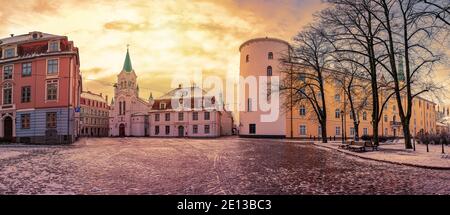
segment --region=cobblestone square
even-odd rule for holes
[[[450,194],[450,171],[425,169],[365,160],[322,148],[306,143],[291,142],[287,140],[261,139],[242,139],[229,137],[214,139],[180,139],[134,138],[114,138],[82,139],[73,145],[65,146],[46,146],[0,145],[0,194]]]

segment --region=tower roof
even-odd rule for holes
[[[129,72],[133,71],[131,60],[129,53],[129,49],[127,47],[127,51],[125,60],[123,68],[123,71]]]

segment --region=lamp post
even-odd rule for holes
[[[416,139],[415,141],[417,133],[416,130],[416,125],[414,125],[414,130],[413,145],[413,151],[416,151],[415,143]]]
[[[343,131],[344,125],[344,119],[343,114],[344,116],[344,112],[342,109],[340,113],[341,115],[341,123],[342,121],[341,134],[342,144],[345,144],[344,139]]]

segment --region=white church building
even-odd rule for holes
[[[232,135],[233,123],[233,118],[231,112],[226,111],[221,101],[216,101],[216,97],[206,97],[204,91],[200,88],[196,86],[182,87],[181,85],[177,88],[172,90],[156,100],[150,94],[150,98],[146,100],[139,98],[139,87],[137,83],[137,76],[132,67],[129,51],[128,49],[123,68],[118,77],[117,82],[114,86],[114,97],[111,103],[109,128],[110,126],[110,136],[119,137],[133,136],[138,137],[216,137],[228,135]],[[173,98],[176,98],[177,104],[173,105]]]

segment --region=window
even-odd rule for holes
[[[49,44],[49,52],[54,52],[59,51],[59,41],[51,41]]]
[[[248,102],[247,106],[248,110],[247,108],[247,112],[252,112],[252,99],[250,98],[248,98],[247,104]]]
[[[246,62],[249,62],[249,55],[246,55]]]
[[[160,114],[155,114],[155,121],[160,121]]]
[[[210,112],[205,112],[204,115],[204,120],[210,120]]]
[[[6,83],[3,88],[3,104],[5,105],[12,104],[12,84],[10,83]]]
[[[51,59],[53,60],[48,60],[47,65],[47,74],[50,75],[56,75],[58,72],[58,68],[59,64],[58,59]]]
[[[21,102],[23,103],[27,103],[31,101],[31,86],[24,86],[23,88],[22,86],[21,98]]]
[[[166,110],[166,104],[164,103],[160,103],[160,109],[164,110],[165,108]]]
[[[31,76],[32,72],[32,63],[23,63],[22,66],[22,77]]]
[[[256,134],[256,124],[249,124],[249,134]]]
[[[209,134],[210,132],[210,125],[205,125],[204,128],[204,132],[205,134]]]
[[[193,125],[193,133],[196,134],[198,133],[198,125]]]
[[[355,136],[355,129],[356,128],[352,127],[350,129],[350,136]]]
[[[12,79],[13,75],[13,65],[6,65],[8,66],[4,66],[3,69],[3,80],[5,80]]]
[[[155,126],[155,135],[159,135],[160,131],[160,127],[159,126]]]
[[[184,119],[184,113],[178,113],[178,121],[183,121]]]
[[[47,100],[57,100],[58,90],[58,80],[48,80],[47,83],[47,91],[46,89],[47,95]]]
[[[388,136],[388,128],[385,128],[384,131],[384,136]]]
[[[268,55],[268,59],[271,60],[273,59],[273,52],[269,52]]]
[[[393,111],[396,111],[396,107],[397,106],[393,105]]]
[[[166,113],[165,116],[165,121],[170,121],[170,113]]]
[[[272,76],[272,68],[273,67],[269,66],[267,68],[267,76]]]
[[[363,120],[367,120],[367,112],[364,111],[363,114]]]
[[[303,74],[299,74],[298,76],[298,80],[301,81],[303,81],[304,83],[305,79],[305,75]]]
[[[363,135],[368,135],[368,128],[363,128]]]
[[[336,94],[335,97],[334,97],[336,102],[340,102],[341,100],[341,98],[339,94]]]
[[[340,136],[341,134],[341,127],[337,126],[335,129],[335,136]]]
[[[170,134],[170,126],[165,126],[165,134],[168,135]]]
[[[6,50],[5,48],[4,54],[4,58],[11,58],[15,56],[15,48],[7,48]]]
[[[306,134],[306,125],[300,125],[300,130],[299,131],[300,133],[299,134],[303,136],[307,135]]]
[[[338,118],[336,119],[340,118],[340,113],[341,115],[340,111],[341,113],[340,109],[336,109],[335,112],[335,118]]]
[[[24,129],[29,129],[30,127],[30,114],[21,114],[21,128]]]
[[[197,121],[198,119],[198,112],[193,112],[193,113],[192,117],[194,121]]]
[[[46,115],[46,127],[49,128],[55,128],[57,127],[56,120],[56,114],[58,113],[54,112],[48,112]]]
[[[301,105],[299,111],[299,115],[301,116],[305,116],[306,114],[306,110],[304,105]]]
[[[386,115],[384,115],[384,122],[387,122],[388,120],[388,116]]]

